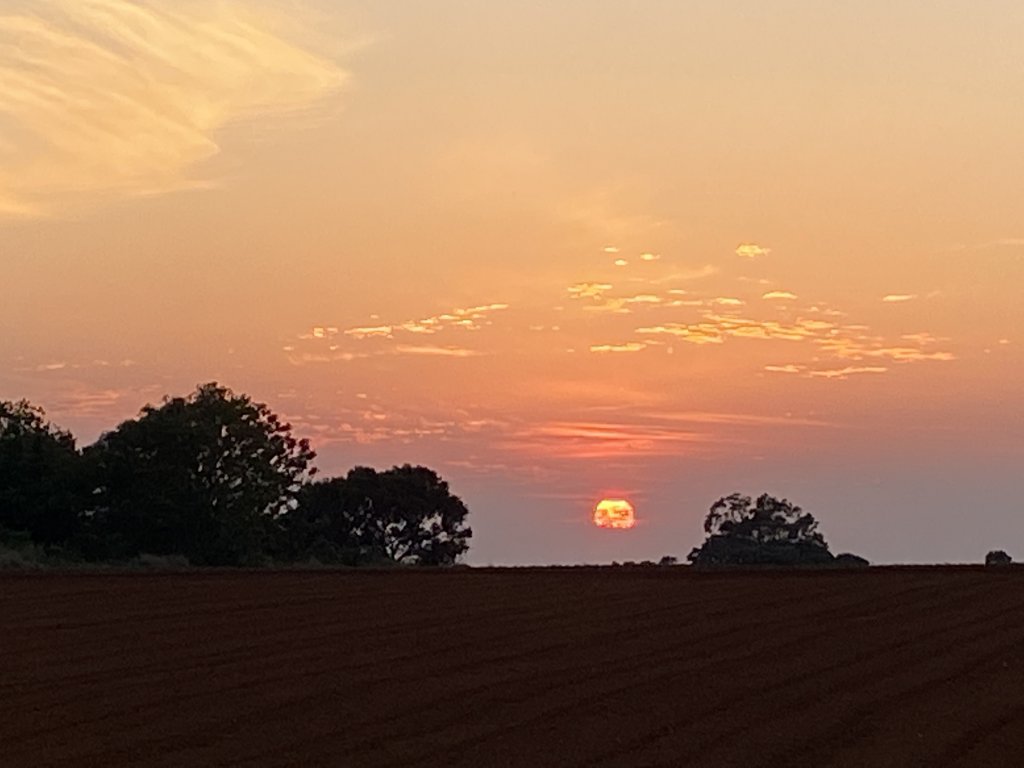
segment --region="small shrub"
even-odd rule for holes
[[[868,567],[870,564],[868,560],[860,556],[850,553],[841,553],[835,557],[833,563],[836,567],[853,568],[859,568]]]
[[[996,551],[991,551],[986,555],[985,562],[986,566],[1004,566],[1012,564],[1012,559],[1004,550],[994,550]]]

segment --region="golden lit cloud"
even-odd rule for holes
[[[490,314],[508,309],[510,305],[503,303],[492,303],[466,308],[457,308],[444,313],[394,324],[384,324],[372,326],[363,326],[346,329],[343,334],[359,339],[379,337],[392,339],[396,333],[403,332],[421,335],[432,335],[450,328],[474,331],[491,324]],[[330,338],[338,332],[336,328],[314,327],[312,335],[303,335],[299,338]]]
[[[742,243],[735,250],[736,255],[747,258],[755,258],[768,255],[771,251],[771,249],[763,247],[757,244],[751,243]]]
[[[40,215],[58,212],[63,205],[88,202],[97,195],[141,195],[206,185],[211,181],[195,173],[196,164],[219,152],[218,131],[235,120],[309,106],[340,87],[346,77],[335,64],[279,37],[260,13],[266,2],[241,3],[176,0],[172,4],[143,0],[25,0],[0,18],[0,126],[6,137],[0,148],[0,214]]]
[[[395,350],[397,354],[422,355],[426,356],[457,357],[461,358],[478,356],[482,354],[481,352],[465,348],[449,346],[417,345],[398,345]]]
[[[852,375],[870,373],[885,373],[889,369],[882,366],[847,366],[842,368],[826,369],[813,369],[806,366],[793,364],[773,365],[765,366],[765,371],[800,375],[809,378],[844,379]]]
[[[797,300],[797,295],[787,291],[771,291],[763,294],[761,299],[770,300]]]
[[[886,303],[901,303],[913,300],[918,297],[914,294],[888,294],[882,298],[882,301]]]
[[[574,299],[589,298],[599,298],[606,292],[612,289],[612,285],[606,283],[583,282],[572,285],[567,289],[570,297]]]
[[[639,342],[630,342],[621,344],[614,344],[592,345],[590,351],[596,353],[622,353],[637,352],[647,348],[647,344]]]
[[[384,337],[389,338],[392,336],[393,326],[387,325],[373,326],[351,328],[345,331],[345,334],[360,339],[371,337]]]
[[[883,373],[889,370],[885,367],[879,366],[850,366],[839,369],[813,370],[808,372],[808,376],[814,378],[827,378],[831,379],[835,378],[840,379],[846,378],[851,375],[869,373]]]

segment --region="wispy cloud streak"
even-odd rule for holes
[[[346,75],[333,63],[279,37],[259,11],[267,9],[265,0],[246,4],[177,0],[173,3],[120,0],[16,0],[0,18],[0,217],[58,214],[61,206],[89,201],[100,195],[141,195],[205,185],[210,181],[193,175],[194,165],[218,152],[218,131],[234,120],[256,114],[307,107],[343,84]]]

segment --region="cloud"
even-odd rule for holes
[[[957,359],[954,353],[947,351],[934,351],[926,348],[938,341],[937,337],[926,334],[908,334],[903,338],[918,341],[919,346],[908,346],[904,345],[894,346],[886,345],[883,339],[859,335],[837,336],[819,340],[818,344],[822,350],[840,359],[859,360],[878,358],[885,358],[896,362],[951,361]]]
[[[592,345],[590,351],[596,353],[622,353],[637,352],[647,348],[648,344],[640,342],[630,342],[621,344],[614,344]]]
[[[500,444],[504,448],[536,455],[565,459],[607,458],[624,456],[675,455],[688,452],[687,447],[708,441],[708,437],[693,431],[658,425],[629,424],[601,422],[577,422],[562,421],[540,424],[522,429]]]
[[[379,326],[358,327],[345,330],[344,334],[352,336],[358,339],[362,339],[370,337],[380,337],[391,338],[394,327],[390,325],[383,325]]]
[[[110,411],[118,411],[122,409],[122,402],[131,392],[125,389],[91,389],[79,384],[74,390],[57,398],[54,404],[55,412],[79,418],[86,418],[109,415]]]
[[[693,344],[705,344],[710,343],[719,344],[724,341],[724,336],[717,327],[712,324],[702,324],[688,325],[673,323],[639,328],[635,332],[641,336],[659,335],[669,335]]]
[[[811,369],[803,365],[788,364],[784,365],[769,365],[764,367],[765,371],[799,375],[808,378],[844,379],[852,375],[870,373],[883,373],[888,371],[888,367],[880,366],[847,366],[842,368],[828,369]]]
[[[266,0],[248,3],[177,0],[172,3],[153,0],[24,0],[0,19],[0,129],[7,137],[0,149],[0,214],[28,216],[58,213],[63,206],[94,201],[97,196],[133,196],[209,185],[209,180],[192,174],[196,165],[219,151],[219,130],[238,119],[308,107],[342,86],[346,76],[335,64],[281,38],[271,31]]]
[[[917,294],[888,294],[882,298],[882,302],[889,303],[900,303],[913,300],[917,298]]]
[[[797,300],[797,295],[787,291],[771,291],[763,294],[761,299],[770,300]]]
[[[767,416],[743,413],[730,413],[692,411],[688,412],[673,412],[651,413],[651,417],[662,421],[704,424],[746,426],[799,426],[830,427],[836,425],[831,422],[789,415],[781,416]]]
[[[344,330],[344,334],[360,340],[370,338],[394,338],[396,334],[403,332],[420,335],[432,335],[451,328],[474,331],[491,324],[490,314],[508,309],[510,305],[503,303],[492,303],[464,308],[456,308],[447,312],[418,319],[408,320],[398,323],[355,327]],[[317,326],[309,333],[300,335],[299,339],[331,339],[338,333],[338,328]]]
[[[462,358],[480,356],[481,352],[465,348],[450,346],[418,345],[398,345],[395,349],[396,354],[431,356],[455,357]]]
[[[755,258],[768,255],[772,250],[753,243],[742,243],[735,250],[736,255],[747,258]]]
[[[660,254],[646,252],[641,254],[640,255],[640,260],[646,262],[651,262],[656,261],[661,259]]]
[[[613,288],[612,284],[591,282],[582,282],[572,285],[567,289],[570,297],[574,299],[587,298],[599,298],[607,291]]]
[[[839,369],[817,370],[809,371],[807,375],[812,378],[844,379],[851,375],[869,373],[883,373],[889,370],[885,367],[879,366],[850,366]]]

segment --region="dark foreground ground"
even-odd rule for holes
[[[835,572],[699,574],[683,568],[349,573],[274,572],[106,575],[0,574],[0,765],[122,766],[320,765],[341,766],[1013,766],[1024,762],[1024,570],[918,569]]]

